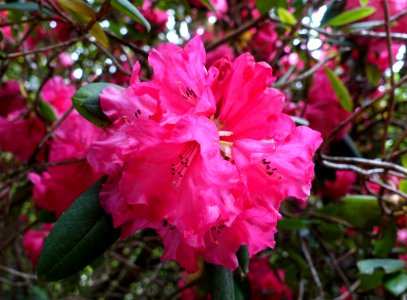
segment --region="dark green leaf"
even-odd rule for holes
[[[54,227],[46,239],[41,254],[37,270],[37,274],[39,278],[47,281],[56,281],[67,277],[77,272],[88,265],[98,257],[119,238],[119,230],[113,228],[111,218],[104,212],[99,203],[99,193],[105,178],[102,178],[77,199],[61,217],[57,221]]]
[[[344,10],[346,3],[346,1],[340,0],[335,0],[333,1],[332,1],[328,4],[327,9],[321,21],[321,25],[324,24],[336,16],[340,14]]]
[[[237,253],[237,257],[238,259],[239,265],[245,274],[248,272],[249,268],[249,259],[250,261],[248,249],[247,245],[242,245],[239,249]]]
[[[283,7],[283,8],[287,9],[287,1],[283,0],[256,0],[256,7],[261,14],[265,14],[269,12],[271,9],[279,7]]]
[[[398,296],[399,296],[406,291],[407,291],[407,275],[404,273],[399,272],[401,273],[396,274],[385,280],[384,285],[385,288],[390,291],[393,295]]]
[[[43,118],[50,122],[50,123],[54,122],[57,118],[55,113],[51,106],[47,103],[43,101],[39,101],[38,106],[39,112]]]
[[[353,106],[351,98],[349,93],[347,89],[340,79],[337,77],[331,69],[326,67],[324,69],[329,79],[331,85],[335,92],[336,96],[337,96],[339,101],[342,106],[347,112],[351,112],[353,110]]]
[[[369,16],[375,12],[377,10],[373,7],[366,7],[362,8],[358,8],[350,10],[345,11],[333,18],[328,22],[325,24],[328,26],[333,26],[335,27],[344,25],[355,22]]]
[[[330,204],[320,209],[318,213],[326,214],[338,218],[342,219],[350,223],[357,228],[362,228],[371,227],[380,223],[381,217],[380,209],[379,207],[377,198],[373,196],[363,195],[351,195],[343,198],[337,203]]]
[[[368,259],[364,260],[361,260],[357,262],[357,266],[360,273],[365,274],[372,274],[374,273],[376,269],[382,269],[386,274],[390,274],[398,271],[404,268],[404,261],[395,259]]]
[[[97,126],[103,128],[105,128],[110,125],[110,121],[106,115],[103,112],[100,106],[99,96],[103,89],[109,86],[114,86],[121,89],[121,87],[107,83],[90,83],[76,91],[72,98],[73,104],[76,110],[86,119]]]
[[[287,231],[292,231],[299,230],[303,229],[307,227],[306,224],[303,219],[297,218],[284,218],[280,220],[279,220],[277,224],[278,230]]]
[[[216,300],[235,300],[234,289],[234,284],[233,273],[228,269],[222,266],[214,265],[210,264],[206,264],[208,274],[210,283],[211,299]]]
[[[37,3],[29,3],[31,2],[26,3],[22,3],[16,2],[18,3],[14,3],[2,4],[0,6],[0,11],[3,10],[10,10],[27,11],[31,12],[32,11],[38,11],[39,7]]]
[[[131,17],[132,19],[141,24],[149,31],[151,30],[151,26],[150,24],[139,11],[130,1],[126,0],[112,0],[111,2],[112,6],[121,12]]]
[[[386,227],[382,238],[378,240],[375,241],[374,246],[374,251],[375,255],[382,258],[387,257],[390,253],[396,241],[397,235],[397,225],[395,221],[396,220],[392,220]]]
[[[364,290],[370,290],[375,289],[381,286],[382,286],[383,282],[384,273],[382,270],[378,270],[380,271],[377,271],[372,274],[359,274],[359,277],[361,281],[361,289]]]

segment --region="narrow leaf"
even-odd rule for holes
[[[329,79],[331,85],[334,90],[337,97],[338,97],[339,101],[342,106],[347,112],[351,112],[353,110],[353,106],[350,95],[347,89],[340,79],[337,77],[331,69],[326,67],[324,69]]]
[[[237,253],[237,257],[239,264],[239,265],[245,274],[249,271],[249,262],[250,258],[249,257],[248,246],[246,245],[242,245],[239,249]]]
[[[327,5],[327,7],[326,12],[325,12],[323,17],[321,21],[321,25],[326,23],[331,20],[335,17],[342,13],[346,5],[346,1],[336,0],[332,1]]]
[[[106,34],[103,29],[100,25],[99,23],[95,23],[89,31],[90,34],[95,37],[95,38],[103,47],[108,48],[109,46],[109,40]]]
[[[297,20],[293,14],[292,14],[286,9],[282,7],[278,7],[277,10],[278,15],[280,18],[281,22],[288,25],[293,26],[297,23]]]
[[[209,9],[213,12],[216,13],[216,10],[213,5],[211,1],[209,0],[201,0],[202,5],[203,4]]]
[[[151,26],[150,24],[139,11],[130,1],[126,0],[112,0],[111,4],[114,8],[123,13],[131,17],[132,19],[141,24],[149,31],[151,30]]]
[[[76,200],[62,216],[57,221],[55,225],[45,241],[43,249],[41,253],[37,270],[37,274],[39,278],[47,281],[56,281],[67,277],[79,271],[97,258],[119,238],[119,230],[113,228],[111,217],[104,212],[99,203],[99,193],[105,178],[102,178]]]
[[[282,7],[286,9],[287,7],[287,2],[283,0],[256,0],[256,7],[258,11],[262,14],[266,14],[267,13],[272,9],[278,7]]]
[[[91,20],[92,20],[96,18],[96,16],[93,10],[82,0],[57,0],[57,1],[62,8],[69,14],[75,17],[80,16],[87,16],[88,18],[86,19]]]
[[[373,7],[364,7],[362,8],[358,8],[350,10],[343,12],[330,20],[325,24],[328,26],[333,26],[335,27],[344,25],[358,21],[367,17],[374,13],[377,10]]]
[[[73,105],[78,112],[86,119],[97,126],[103,128],[105,128],[110,125],[110,121],[106,115],[103,112],[100,106],[99,96],[103,89],[109,86],[121,87],[107,83],[91,83],[77,90],[73,97],[72,96]]]

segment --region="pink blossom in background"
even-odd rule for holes
[[[101,174],[93,170],[91,166],[85,161],[81,161],[52,167],[50,167],[40,174],[29,172],[29,179],[34,185],[33,192],[33,196],[35,204],[49,211],[55,212],[59,216],[68,208],[71,203],[101,177]],[[102,131],[86,120],[81,117],[78,113],[72,112],[70,116],[58,127],[54,134],[54,139],[52,142],[49,157],[49,162],[61,162],[74,159],[83,159],[87,154],[88,149],[92,141],[100,135]]]
[[[24,100],[17,81],[8,81],[0,87],[0,150],[12,152],[18,159],[23,161],[28,159],[33,153],[38,144],[46,133],[45,125],[32,113],[26,110]]]
[[[21,94],[19,83],[20,82],[12,80],[6,82],[0,86],[0,117],[7,117],[11,113],[18,110],[22,110],[25,106],[24,100]]]
[[[250,299],[255,300],[287,300],[294,299],[294,295],[290,288],[284,283],[285,274],[283,269],[276,270],[275,272],[270,268],[267,257],[259,259],[256,258],[251,260],[249,266],[249,271],[247,277],[250,283],[251,296]]]
[[[23,240],[23,249],[26,254],[33,265],[36,266],[38,262],[41,251],[46,237],[51,230],[54,224],[42,224],[41,228],[37,230],[35,229],[30,229],[24,233]]]
[[[251,55],[246,53],[231,61],[226,57],[219,59],[207,71],[205,50],[199,37],[194,37],[183,49],[171,44],[163,44],[150,52],[149,61],[154,70],[153,81],[141,83],[137,78],[140,66],[136,65],[129,87],[125,89],[107,87],[100,96],[102,109],[114,124],[105,131],[102,138],[92,144],[88,160],[96,170],[109,175],[100,195],[101,203],[107,212],[112,215],[115,228],[121,226],[123,238],[143,228],[154,228],[162,237],[165,249],[162,260],[175,259],[189,272],[197,271],[197,257],[203,257],[205,261],[233,269],[237,267],[236,251],[243,244],[248,245],[250,255],[254,255],[266,247],[273,247],[280,203],[289,196],[305,201],[309,195],[313,173],[312,158],[321,141],[320,134],[306,127],[296,127],[290,117],[282,113],[284,98],[282,93],[268,86],[274,81],[271,67],[265,63],[256,63]]]
[[[46,134],[46,129],[44,124],[34,115],[24,110],[15,111],[7,116],[7,118],[0,117],[0,149],[4,151],[12,152],[18,159],[23,161],[28,160],[33,153],[39,143]]]
[[[72,106],[72,102],[71,98],[76,90],[74,86],[69,84],[65,84],[63,78],[59,76],[55,76],[46,82],[42,89],[42,95],[44,100],[50,104],[55,110],[58,116],[62,115]]]
[[[338,170],[336,173],[336,178],[334,182],[326,180],[325,183],[325,188],[321,192],[322,197],[324,197],[330,200],[337,200],[349,193],[354,182],[356,181],[357,177],[355,173],[351,171]]]
[[[63,53],[60,53],[58,57],[59,57],[59,61],[62,67],[70,67],[72,66],[74,62],[70,54],[66,52],[61,52]]]
[[[337,97],[324,70],[325,69],[319,69],[314,75],[313,83],[308,95],[306,111],[304,116],[310,123],[310,127],[320,132],[325,140],[335,128],[343,121],[350,116],[350,113],[344,110]],[[338,132],[334,138],[338,140],[342,139],[349,129],[351,125],[348,125]]]
[[[209,0],[209,1],[213,6],[216,12],[216,14],[221,16],[223,13],[227,12],[228,8],[228,5],[227,0]],[[189,3],[194,6],[199,7],[206,7],[206,5],[200,0],[188,0]]]
[[[215,61],[226,57],[232,60],[235,58],[234,50],[232,48],[229,44],[225,43],[210,51],[206,54],[206,63],[205,65],[207,69],[209,69]],[[200,33],[201,38],[204,43],[211,43],[218,39],[222,37],[223,36],[216,36],[214,32],[208,31],[204,31],[201,35]],[[205,29],[201,28],[199,28],[203,30]]]
[[[260,59],[268,61],[273,59],[276,53],[278,47],[281,42],[278,37],[278,34],[275,29],[275,23],[269,22],[259,28],[252,30],[253,34],[250,42],[249,47],[256,55]]]
[[[168,15],[167,12],[153,7],[153,2],[150,0],[145,0],[140,10],[140,11],[144,17],[148,20],[151,25],[155,30],[160,31],[164,30],[166,23],[168,19]]]

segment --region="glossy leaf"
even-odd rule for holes
[[[328,26],[332,26],[334,27],[341,26],[358,21],[367,17],[374,13],[377,10],[373,7],[363,7],[345,11],[333,18],[325,24]]]
[[[346,5],[346,1],[338,0],[333,0],[335,1],[332,1],[327,5],[327,9],[321,21],[321,24],[324,24],[332,19],[341,13],[344,9]]]
[[[86,119],[97,126],[103,128],[105,128],[110,125],[110,121],[106,115],[103,112],[100,106],[99,97],[100,93],[108,86],[110,86],[113,84],[105,83],[91,83],[78,89],[72,98],[73,104],[76,110]],[[120,88],[120,87],[114,85],[115,87]]]
[[[249,271],[249,261],[250,259],[247,245],[242,245],[239,249],[237,253],[237,257],[239,264],[240,268],[242,269],[245,274]]]
[[[401,273],[396,274],[388,279],[386,279],[384,283],[384,287],[394,295],[396,296],[400,296],[402,294],[407,291],[407,275],[404,273],[399,272]]]
[[[38,106],[39,114],[40,112],[41,116],[49,122],[51,123],[55,121],[57,118],[55,113],[51,106],[47,102],[41,101],[39,101]]]
[[[377,270],[382,270],[387,274],[395,273],[396,272],[404,268],[404,261],[395,259],[367,259],[365,260],[361,260],[357,262],[357,267],[360,273],[365,274],[372,274]]]
[[[338,78],[330,68],[324,68],[325,71],[329,79],[331,85],[334,90],[337,97],[338,97],[339,101],[342,106],[347,112],[351,112],[353,110],[353,106],[351,98],[349,93],[347,89],[340,79]]]
[[[79,271],[88,265],[97,258],[119,238],[119,230],[113,228],[112,221],[99,204],[99,193],[105,179],[103,178],[97,182],[76,200],[58,220],[50,233],[46,239],[40,256],[37,271],[38,278],[48,281],[56,281],[67,277]]]
[[[286,9],[282,7],[278,7],[277,10],[278,15],[282,23],[292,26],[294,26],[297,22],[297,20],[293,14],[292,14]]]
[[[206,268],[208,273],[210,283],[211,299],[216,300],[234,300],[235,298],[233,273],[228,269],[224,267],[210,264],[206,264]]]
[[[151,26],[150,24],[139,11],[130,1],[126,0],[112,0],[111,3],[112,6],[119,11],[129,16],[135,21],[141,24],[149,31],[151,30]]]

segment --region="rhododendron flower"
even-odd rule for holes
[[[240,56],[232,62],[227,58],[219,59],[207,71],[204,47],[199,37],[195,37],[183,49],[171,44],[164,44],[151,51],[148,61],[154,70],[153,81],[141,83],[137,77],[140,67],[137,63],[129,88],[123,90],[113,87],[106,88],[100,96],[102,109],[114,124],[106,130],[103,138],[93,143],[88,159],[94,168],[109,175],[100,195],[101,203],[105,210],[112,215],[115,227],[121,226],[123,238],[143,228],[153,228],[162,236],[165,248],[164,260],[175,259],[189,272],[197,270],[197,258],[202,257],[208,262],[234,269],[238,265],[235,253],[242,244],[248,245],[249,253],[253,255],[267,247],[273,247],[280,203],[289,196],[304,200],[308,197],[313,177],[312,157],[321,142],[320,134],[306,127],[296,127],[290,117],[282,113],[284,98],[283,94],[269,86],[274,80],[271,67],[264,63],[256,63],[251,55],[247,53]]]
[[[55,212],[59,216],[68,208],[71,203],[91,186],[95,182],[102,176],[99,173],[93,170],[89,164],[85,161],[81,161],[50,167],[40,174],[34,173],[29,174],[30,181],[34,184],[33,193],[34,202],[39,206],[49,211]],[[54,139],[51,144],[50,148],[49,161],[54,163],[77,159],[82,159],[86,156],[90,144],[97,136],[101,134],[101,130],[91,124],[84,119],[77,113],[73,112],[58,128],[54,133]]]
[[[38,262],[41,251],[46,237],[51,230],[54,224],[43,224],[41,228],[37,230],[31,229],[26,232],[23,237],[23,248],[25,253],[28,257],[34,266],[36,266]]]
[[[251,295],[250,299],[257,300],[261,300],[265,299],[270,300],[280,300],[287,299],[285,300],[293,299],[294,297],[293,293],[289,287],[284,283],[285,273],[283,269],[276,270],[276,273],[271,269],[268,263],[268,258],[267,257],[260,259],[254,259],[250,261],[249,267],[249,271],[247,275],[250,285]]]
[[[313,84],[308,94],[308,97],[306,111],[304,116],[310,123],[310,127],[321,132],[323,138],[327,138],[334,129],[351,114],[344,110],[330,83],[329,79],[324,70],[320,68],[314,75]],[[349,124],[337,133],[334,138],[338,140],[342,139],[348,130],[350,126]]]
[[[15,81],[9,81],[0,87],[0,150],[12,152],[19,160],[26,160],[31,156],[38,144],[46,133],[45,125],[32,113],[26,110],[25,107],[24,101],[19,88],[19,83]]]
[[[325,183],[325,188],[321,192],[322,196],[330,200],[337,200],[349,193],[351,188],[357,177],[355,173],[351,171],[338,170],[336,173],[336,178],[334,182],[326,180]]]
[[[42,90],[42,95],[45,101],[49,103],[55,110],[55,111],[59,117],[68,110],[72,105],[71,98],[76,90],[74,86],[72,85],[65,84],[63,78],[59,76],[55,76],[46,82]]]

